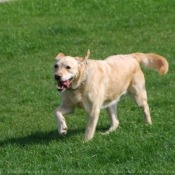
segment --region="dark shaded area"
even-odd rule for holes
[[[5,139],[7,140],[0,141],[0,146],[2,147],[6,145],[9,145],[16,144],[20,146],[23,146],[35,144],[48,144],[52,141],[55,140],[59,142],[60,141],[65,141],[71,137],[72,136],[77,134],[78,133],[84,132],[84,129],[72,130],[70,129],[66,135],[60,135],[57,130],[53,130],[48,132],[39,132],[41,131],[30,133],[32,134],[23,137],[11,138]]]

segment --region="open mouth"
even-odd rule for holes
[[[62,81],[58,81],[58,91],[62,91],[66,89],[70,88],[70,85],[73,79],[73,78],[68,79],[70,80]]]

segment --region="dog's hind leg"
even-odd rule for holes
[[[118,120],[116,112],[117,108],[117,104],[114,104],[110,106],[106,108],[106,109],[111,121],[111,125],[108,131],[107,131],[103,134],[108,134],[112,131],[116,130],[118,128],[119,124],[119,120]]]
[[[63,116],[63,115],[70,114],[74,112],[74,108],[71,107],[65,104],[63,104],[59,106],[55,111],[55,116],[58,128],[58,132],[61,134],[66,134],[67,132],[67,128],[68,130],[65,119]]]
[[[152,124],[150,113],[149,106],[147,100],[147,95],[145,87],[145,81],[144,76],[142,72],[138,73],[140,74],[135,75],[135,77],[133,79],[132,83],[129,88],[128,90],[131,97],[137,104],[139,106],[143,109],[144,114],[146,123],[151,124]]]

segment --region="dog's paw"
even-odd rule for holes
[[[146,125],[152,125],[152,121],[151,120],[147,120],[149,121],[146,121]]]
[[[112,126],[108,129],[110,130],[106,130],[108,131],[102,133],[103,135],[107,135],[112,132],[116,130],[118,128],[119,124],[119,123],[114,126]]]
[[[67,134],[67,130],[68,130],[67,126],[61,126],[60,129],[58,129],[59,134],[63,135]]]
[[[63,135],[67,134],[67,128],[65,128],[61,130],[60,134]]]
[[[84,136],[83,140],[83,144],[84,143],[88,142],[92,140],[92,138],[85,138]]]

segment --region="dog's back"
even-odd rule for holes
[[[132,62],[134,58],[137,62],[146,68],[156,70],[161,74],[166,74],[168,72],[169,66],[169,65],[166,59],[163,57],[159,55],[152,53],[144,54],[146,53],[132,53],[134,54],[122,55],[116,55],[108,57],[106,60],[107,61],[112,63],[115,64],[115,63],[120,64],[124,63],[124,66],[122,67],[128,67],[129,62]]]

